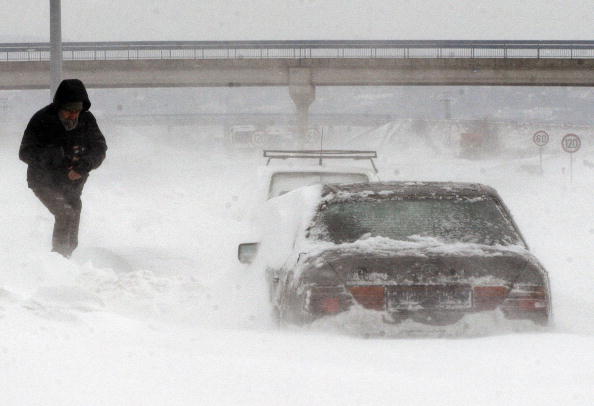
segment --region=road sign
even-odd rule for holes
[[[542,177],[543,172],[542,157],[542,147],[544,147],[549,141],[549,136],[547,132],[540,130],[542,131],[537,131],[533,136],[533,141],[536,145],[540,147],[539,151],[540,173]]]
[[[581,139],[575,134],[568,134],[563,137],[563,138],[561,142],[562,147],[564,151],[570,153],[574,153],[578,151],[580,149],[581,145]]]
[[[570,183],[574,182],[573,181],[573,154],[579,150],[581,146],[581,139],[575,134],[566,134],[562,139],[561,144],[564,151],[570,153]]]
[[[537,131],[533,136],[533,141],[537,146],[542,147],[546,145],[549,141],[549,134],[544,131]]]

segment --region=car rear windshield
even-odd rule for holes
[[[330,172],[326,173],[310,172],[281,172],[273,175],[271,181],[269,193],[269,198],[275,197],[304,186],[317,184],[336,183],[355,183],[368,182],[369,180],[365,174],[353,173],[334,173]]]
[[[353,242],[364,237],[381,236],[396,240],[410,240],[412,236],[434,237],[447,242],[464,242],[491,245],[524,245],[509,218],[504,213],[504,209],[493,200],[488,198],[478,198],[476,199],[423,199],[359,201],[350,201],[333,203],[323,206],[316,217],[314,226],[310,230],[310,237],[339,243]]]

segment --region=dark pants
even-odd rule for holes
[[[52,241],[52,250],[68,258],[72,253],[78,244],[78,235],[80,216],[82,205],[80,197],[82,192],[82,184],[75,184],[62,187],[51,188],[45,187],[34,188],[33,192],[55,217]]]

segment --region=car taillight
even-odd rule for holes
[[[341,302],[339,297],[326,297],[321,299],[318,305],[322,313],[332,314],[337,313],[341,311]]]
[[[511,290],[504,303],[504,308],[511,310],[516,310],[524,312],[527,311],[541,311],[547,308],[546,294],[544,286],[521,286]]]
[[[349,288],[351,293],[357,302],[364,307],[368,309],[377,310],[385,310],[385,290],[384,286],[353,286]]]
[[[549,306],[546,288],[541,285],[519,285],[511,290],[502,305],[502,309],[507,318],[514,319],[531,319],[535,321],[546,322],[548,319]]]
[[[473,289],[473,308],[478,311],[494,310],[503,302],[509,292],[509,288],[505,286],[475,286]]]
[[[310,313],[319,315],[334,314],[347,310],[351,304],[350,296],[342,286],[313,286],[308,291],[306,299],[306,307]]]

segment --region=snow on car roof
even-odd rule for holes
[[[328,201],[344,200],[356,198],[377,198],[404,197],[416,196],[421,197],[450,197],[483,198],[489,196],[496,197],[497,193],[494,189],[488,186],[476,183],[450,182],[429,182],[396,181],[392,182],[381,182],[349,184],[329,184],[324,186],[322,193],[323,200]]]

